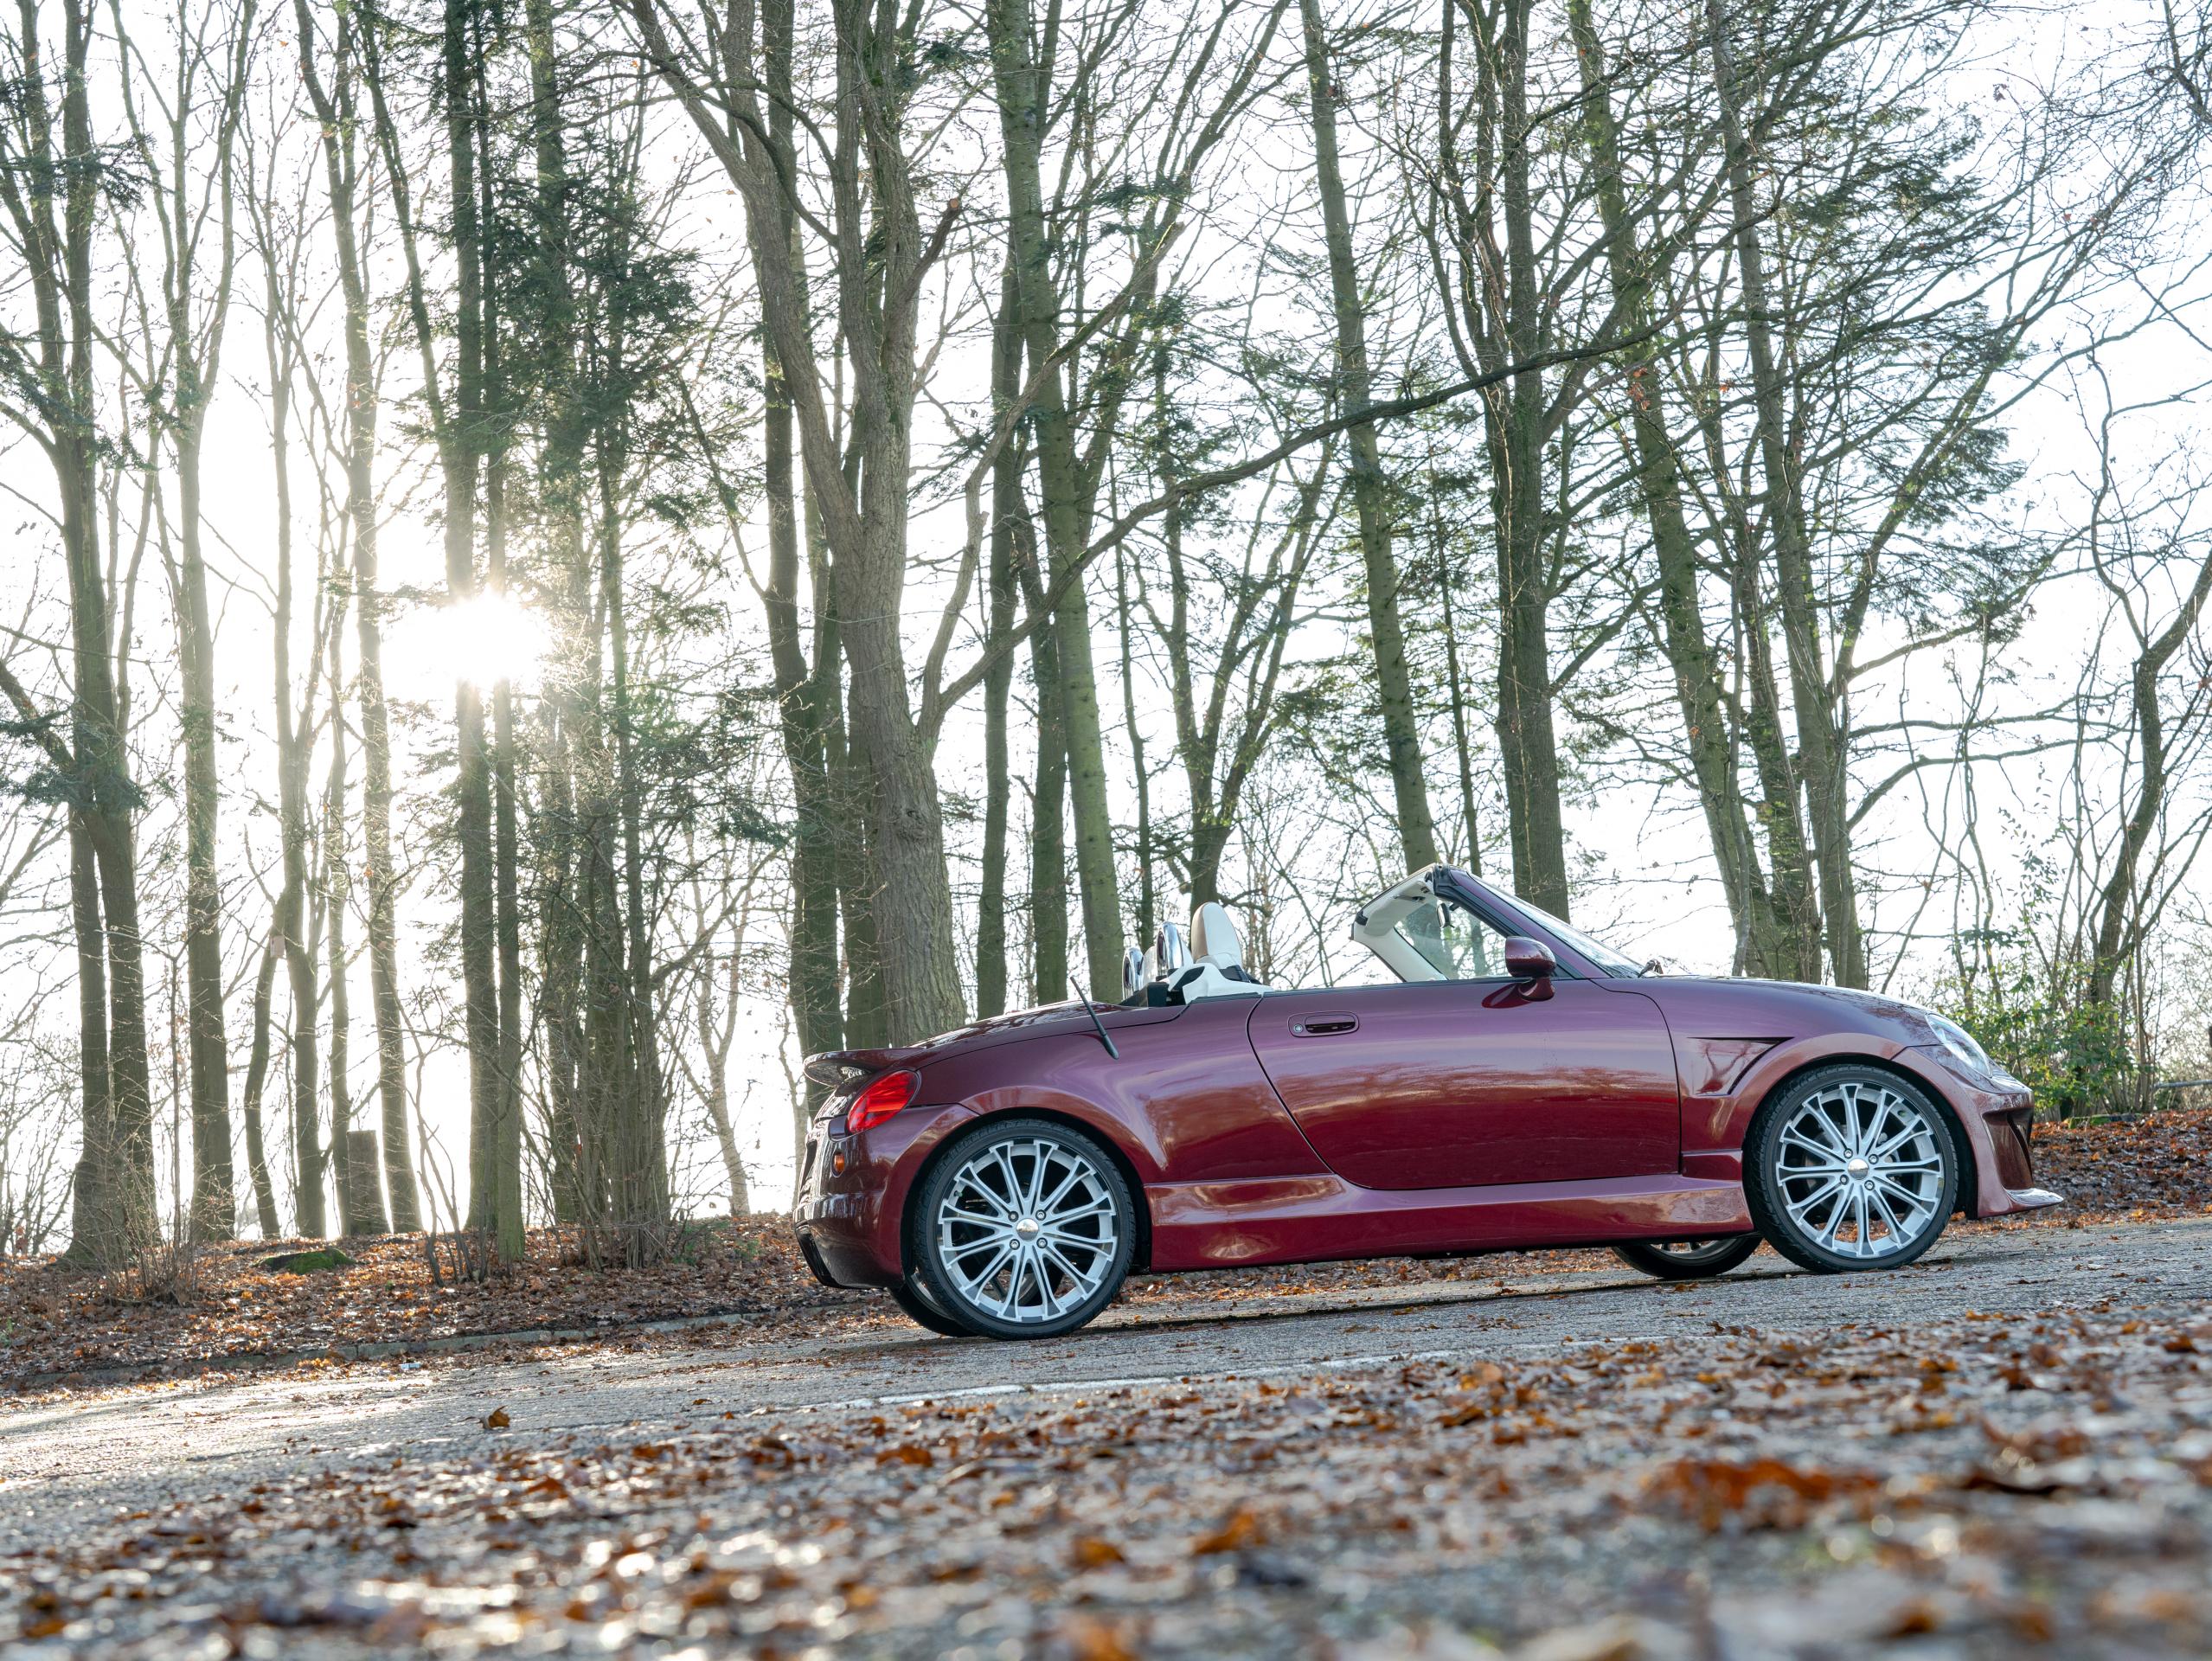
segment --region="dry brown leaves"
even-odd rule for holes
[[[2212,1209],[2212,1113],[2162,1112],[2138,1119],[2074,1127],[2055,1124],[2038,1124],[2034,1134],[2033,1156],[2037,1183],[2066,1195],[2070,1203],[2052,1220],[2081,1222],[2172,1215]]]
[[[318,1241],[250,1242],[202,1253],[197,1296],[182,1307],[118,1302],[109,1279],[61,1273],[48,1259],[0,1263],[0,1388],[50,1374],[102,1375],[195,1368],[242,1356],[278,1356],[367,1344],[418,1344],[463,1336],[564,1330],[599,1331],[672,1318],[728,1314],[741,1327],[785,1327],[828,1310],[870,1309],[881,1301],[870,1294],[838,1292],[818,1286],[797,1256],[783,1219],[762,1216],[720,1222],[701,1235],[691,1260],[642,1269],[591,1270],[581,1264],[566,1231],[532,1231],[526,1260],[483,1283],[431,1284],[418,1236],[343,1243],[356,1260],[349,1269],[299,1275],[260,1270],[259,1260]]]
[[[1510,1649],[1518,1661],[1857,1657],[1937,1640],[1956,1657],[2196,1655],[2212,1612],[2202,1568],[2212,1511],[2212,1363],[2175,1340],[2204,1330],[2212,1308],[2182,1306],[1641,1342],[1305,1376],[746,1419],[652,1426],[651,1440],[510,1431],[294,1478],[96,1529],[68,1548],[0,1564],[0,1642],[42,1634],[119,1661],[170,1654],[580,1653],[1145,1658],[1290,1652],[1360,1661],[1467,1661]]]

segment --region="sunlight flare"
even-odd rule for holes
[[[550,636],[543,618],[510,595],[483,593],[459,603],[419,611],[393,631],[394,681],[404,685],[407,695],[425,698],[458,680],[488,689],[505,680],[522,689],[535,686],[550,648]]]

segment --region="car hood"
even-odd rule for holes
[[[1840,1027],[1882,1036],[1911,1048],[1940,1043],[1926,1010],[1889,995],[1833,985],[1746,978],[1670,976],[1618,983],[1653,997],[1667,1011],[1677,1033],[1718,1031],[1717,1023],[1732,1023],[1729,1031],[1751,1031],[1740,1022],[1755,1017],[1760,1031],[1775,1036],[1801,1036],[1824,1028]]]

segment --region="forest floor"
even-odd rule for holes
[[[645,1269],[587,1268],[570,1232],[535,1232],[525,1263],[481,1283],[456,1277],[444,1252],[435,1283],[420,1235],[343,1242],[351,1267],[304,1275],[259,1267],[270,1256],[321,1247],[312,1241],[243,1242],[163,1260],[153,1272],[107,1276],[67,1273],[48,1258],[0,1262],[0,1388],[25,1392],[225,1371],[306,1356],[369,1358],[385,1348],[416,1355],[447,1348],[497,1353],[502,1336],[526,1344],[586,1339],[660,1323],[711,1324],[734,1343],[904,1322],[880,1294],[823,1288],[800,1263],[784,1218],[761,1215],[698,1225],[680,1259]],[[2032,1218],[2029,1226],[2065,1228],[2202,1213],[2212,1200],[2212,1113],[2170,1113],[2081,1128],[2039,1126],[2035,1147],[2038,1182],[2068,1196],[2068,1205]],[[1616,1267],[1610,1253],[1589,1250],[1505,1254],[1461,1260],[1395,1259],[1132,1278],[1119,1303],[1131,1311],[1388,1288],[1593,1272]],[[2019,1224],[1952,1222],[1951,1238]]]

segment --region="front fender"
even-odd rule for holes
[[[1872,1061],[1903,1075],[1947,1106],[1965,1137],[1968,1170],[1962,1171],[1960,1202],[1971,1217],[1993,1217],[2061,1203],[2062,1196],[2034,1186],[2025,1132],[2033,1113],[2033,1096],[2025,1089],[1997,1089],[1965,1077],[1933,1052],[1863,1033],[1843,1032],[1779,1043],[1753,1061],[1723,1093],[1691,1094],[1685,1079],[1683,1169],[1684,1176],[1742,1180],[1744,1144],[1759,1108],[1786,1080],[1814,1066],[1848,1060]]]

